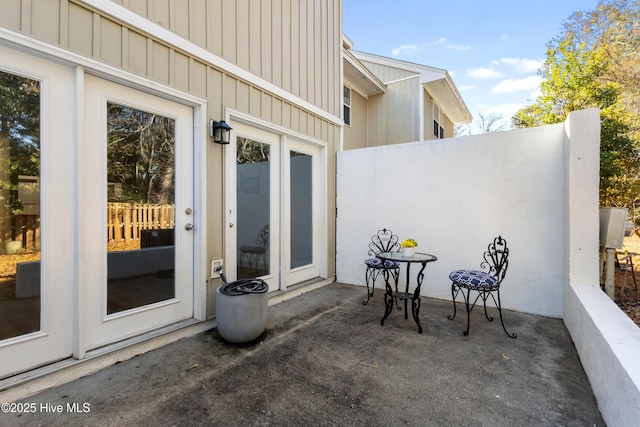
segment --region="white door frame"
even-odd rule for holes
[[[236,267],[238,261],[237,256],[237,220],[236,203],[237,197],[236,192],[231,189],[237,189],[236,162],[236,140],[237,136],[243,136],[269,145],[270,149],[270,181],[271,185],[269,191],[270,198],[269,217],[269,274],[260,277],[269,284],[269,291],[272,292],[280,289],[281,278],[280,274],[281,270],[280,231],[280,190],[279,186],[274,187],[272,183],[280,181],[281,172],[280,157],[281,137],[277,134],[236,122],[230,122],[235,128],[233,134],[232,143],[226,146],[226,163],[228,167],[224,170],[230,172],[225,174],[225,202],[226,224],[225,252],[227,256],[226,260],[229,266],[225,271],[225,275],[228,281],[237,280]]]
[[[67,113],[73,110],[74,99],[73,68],[54,63],[0,46],[0,70],[40,81],[41,105],[40,130],[41,167],[40,174],[41,237],[40,314],[40,331],[1,341],[2,363],[0,367],[0,378],[67,357],[71,356],[73,338],[72,329],[73,309],[72,305],[75,277],[73,269],[75,252],[74,196],[75,170],[70,165],[74,158],[74,118]]]
[[[84,330],[78,336],[80,351],[84,351],[137,335],[182,320],[194,317],[195,275],[196,267],[193,252],[195,245],[195,228],[200,228],[200,224],[195,223],[194,215],[185,213],[185,208],[194,209],[193,154],[193,118],[194,112],[192,107],[169,100],[96,77],[85,76],[85,127],[84,138],[79,144],[79,174],[82,178],[79,183],[79,255],[83,260],[79,264],[79,279],[84,288],[79,299],[79,318]],[[106,292],[107,276],[106,235],[102,231],[106,222],[106,105],[108,101],[131,106],[142,111],[152,111],[176,119],[176,204],[175,221],[176,249],[175,255],[176,263],[175,277],[176,293],[172,299],[110,315],[106,313]],[[186,223],[194,223],[194,230],[185,230]]]
[[[81,178],[78,174],[78,145],[84,131],[84,76],[88,73],[149,93],[193,107],[194,192],[193,213],[194,225],[193,278],[193,320],[205,321],[207,314],[207,279],[209,275],[206,248],[206,183],[208,131],[207,101],[179,90],[124,71],[96,60],[65,51],[19,34],[0,29],[0,68],[42,82],[41,139],[41,201],[43,233],[41,237],[42,289],[41,331],[0,342],[0,350],[3,356],[3,365],[0,369],[0,378],[71,356],[77,359],[85,358],[86,346],[80,338],[86,331],[79,310],[79,303],[86,295],[79,275],[78,216],[78,186]]]
[[[321,243],[321,226],[320,215],[324,215],[325,210],[321,202],[321,164],[322,150],[317,146],[309,144],[291,137],[285,137],[283,148],[283,200],[282,216],[283,224],[283,270],[285,287],[315,278],[320,276],[320,266],[322,257],[320,253]],[[295,151],[312,156],[312,213],[313,217],[312,226],[312,260],[311,264],[295,268],[291,268],[290,264],[292,259],[290,226],[291,222],[291,203],[289,203],[291,186],[287,184],[291,179],[289,156],[291,151]]]
[[[314,262],[317,267],[317,276],[326,278],[327,270],[327,243],[328,239],[327,212],[328,201],[327,184],[327,147],[325,142],[310,137],[232,109],[225,109],[225,120],[229,123],[237,123],[248,126],[258,131],[265,131],[280,137],[280,157],[290,146],[304,152],[303,146],[308,145],[310,152],[317,148],[314,165],[317,159],[317,171],[314,170],[314,180],[317,180],[317,195],[314,193],[314,206],[316,210],[317,217],[314,222],[314,238],[317,234],[317,242],[314,242]],[[236,265],[235,231],[229,224],[235,224],[235,192],[236,186],[235,167],[236,163],[235,154],[235,148],[226,150],[224,173],[225,184],[224,188],[225,212],[226,223],[225,228],[225,264],[229,265],[228,271]],[[280,274],[280,279],[276,289],[284,291],[291,285],[290,281],[302,276],[300,274],[288,274],[288,265],[284,265],[284,255],[289,256],[284,250],[285,243],[281,242],[278,254]],[[284,240],[288,239],[288,231],[283,231],[286,225],[284,212],[288,212],[285,197],[281,195],[278,211],[279,215],[278,222],[279,234],[272,233],[272,238],[280,240],[281,236],[285,236]],[[285,179],[284,172],[285,166],[281,164],[279,182]],[[303,266],[299,271],[306,270]],[[272,219],[272,223],[277,220]]]

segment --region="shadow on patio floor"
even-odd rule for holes
[[[222,343],[216,329],[179,341],[62,386],[53,388],[23,401],[64,406],[63,414],[45,413],[0,416],[0,425],[88,425],[97,426],[130,425],[358,425],[377,426],[402,425],[509,426],[604,426],[590,386],[569,335],[561,320],[507,311],[504,318],[508,329],[518,334],[518,339],[507,338],[498,320],[487,323],[480,308],[472,313],[470,336],[463,337],[464,313],[451,322],[445,317],[452,312],[452,302],[423,298],[421,310],[422,335],[411,318],[395,310],[381,327],[383,292],[378,289],[368,305],[362,306],[365,288],[339,284],[332,284],[269,308],[269,320],[266,332],[257,342],[240,346]],[[85,402],[90,412],[68,413],[67,404],[77,404],[81,410]]]

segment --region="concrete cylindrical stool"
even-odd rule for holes
[[[233,343],[245,343],[256,339],[265,331],[268,314],[268,284],[260,279],[245,279],[223,284],[216,290],[216,321],[219,334],[226,341]]]

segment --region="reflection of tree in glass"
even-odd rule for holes
[[[3,153],[0,157],[0,204],[3,210],[3,216],[7,214],[22,214],[22,204],[18,197],[18,178],[20,174],[32,177],[39,177],[40,159],[40,82],[0,71],[0,149]]]
[[[155,114],[116,104],[108,103],[108,144],[107,148],[108,164],[108,180],[111,185],[118,185],[119,190],[110,195],[110,201],[127,201],[141,203],[174,204],[175,166],[174,162],[175,142],[175,120]]]
[[[240,137],[236,137],[237,150],[237,154],[236,156],[237,164],[260,163],[269,161],[269,145],[246,138]]]

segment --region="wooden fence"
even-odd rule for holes
[[[174,205],[166,204],[141,204],[119,203],[108,203],[107,208],[107,234],[108,242],[133,241],[139,241],[141,236],[141,230],[173,229],[175,226],[175,214]]]
[[[40,250],[40,215],[10,215],[0,219],[0,233],[2,242],[16,241],[21,243],[20,248],[27,252],[36,252]]]
[[[119,203],[107,203],[107,241],[111,243],[128,242],[141,242],[141,230],[158,230],[173,229],[175,225],[174,205],[166,204],[141,204]],[[19,241],[21,252],[36,252],[40,250],[40,215],[14,215],[0,220],[0,241]]]

